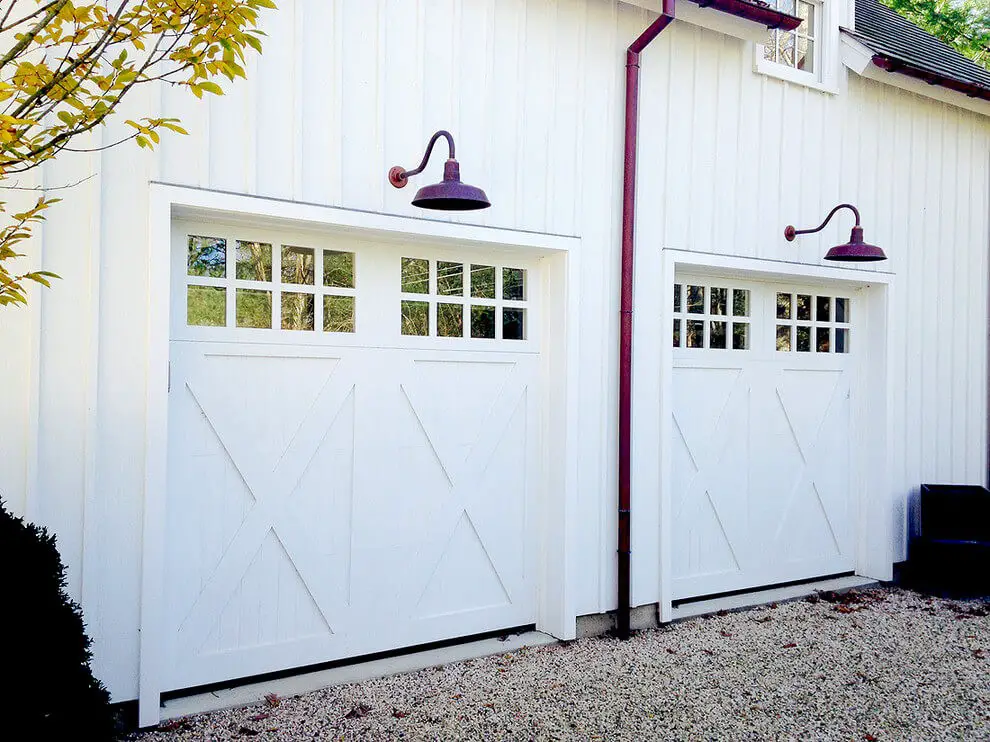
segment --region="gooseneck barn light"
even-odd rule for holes
[[[832,209],[821,225],[813,229],[799,230],[790,225],[785,228],[784,235],[788,241],[793,241],[797,235],[815,233],[820,231],[826,226],[837,211],[844,208],[850,209],[855,216],[856,221],[851,233],[850,242],[832,247],[825,255],[825,260],[861,262],[886,260],[886,255],[880,247],[865,243],[863,239],[863,230],[860,224],[860,215],[858,209],[850,204],[841,204]]]
[[[460,182],[459,164],[455,158],[455,147],[453,139],[449,132],[442,130],[435,133],[430,140],[423,158],[418,167],[412,170],[406,170],[399,166],[391,167],[388,177],[389,181],[395,188],[403,188],[408,182],[409,177],[419,174],[424,170],[431,156],[434,146],[441,136],[448,140],[449,156],[445,163],[443,180],[439,183],[420,188],[411,204],[425,209],[461,211],[484,209],[491,205],[483,189]]]

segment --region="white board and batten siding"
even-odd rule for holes
[[[624,47],[650,23],[648,12],[614,0],[338,0],[285,0],[266,20],[266,51],[224,98],[201,103],[171,90],[143,91],[128,111],[181,117],[190,137],[168,136],[154,155],[125,148],[60,161],[45,168],[44,183],[54,186],[96,173],[55,208],[32,248],[32,257],[64,277],[52,291],[34,292],[29,309],[5,313],[0,323],[2,345],[19,349],[0,358],[0,488],[13,508],[54,528],[68,564],[71,592],[83,601],[96,655],[95,668],[118,701],[138,697],[148,375],[149,299],[153,289],[150,181],[311,204],[422,218],[409,202],[413,191],[389,188],[384,176],[391,164],[415,165],[431,132],[444,127],[454,132],[464,180],[484,187],[495,206],[486,212],[429,218],[495,228],[579,238],[568,283],[550,285],[544,295],[568,297],[566,320],[578,337],[562,388],[579,401],[565,427],[575,465],[565,574],[573,616],[614,609],[617,311]],[[990,122],[974,113],[842,72],[835,95],[754,73],[752,47],[743,41],[677,21],[643,55],[637,267],[637,348],[669,339],[664,317],[674,278],[664,249],[818,267],[825,249],[848,235],[844,217],[822,234],[786,244],[781,235],[785,224],[814,225],[838,201],[854,201],[862,213],[867,238],[887,250],[885,373],[877,385],[886,409],[886,486],[876,497],[892,503],[890,558],[904,558],[907,498],[922,481],[984,482],[986,467],[987,248]],[[660,600],[661,531],[658,475],[641,455],[635,464],[633,603],[646,604]],[[434,162],[418,183],[439,180],[440,165]],[[282,554],[272,545],[270,569]]]

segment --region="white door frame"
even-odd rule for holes
[[[563,383],[544,383],[543,411],[545,479],[540,518],[540,573],[537,577],[537,628],[562,639],[575,638],[574,574],[571,566],[575,535],[577,453],[575,426],[567,422],[577,420],[578,294],[573,288],[579,284],[580,238],[368,212],[159,183],[150,184],[146,429],[140,625],[139,726],[157,725],[165,662],[163,597],[168,428],[168,373],[170,332],[172,221],[176,218],[216,218],[284,228],[318,230],[340,234],[466,248],[480,248],[537,255],[544,259],[543,365],[545,378],[563,379]]]
[[[666,248],[643,256],[637,270],[633,368],[632,464],[634,566],[633,605],[659,602],[661,622],[672,620],[672,534],[671,409],[673,354],[670,334],[673,318],[673,289],[675,270],[765,281],[820,283],[862,290],[860,337],[866,336],[865,351],[857,368],[853,420],[854,507],[858,512],[856,531],[856,573],[881,580],[890,580],[893,557],[894,513],[890,480],[887,347],[888,302],[895,277],[889,272],[712,254]],[[863,409],[863,400],[871,400],[868,416]]]

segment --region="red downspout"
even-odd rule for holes
[[[619,388],[618,537],[618,590],[617,635],[624,639],[629,637],[630,625],[631,498],[630,493],[631,399],[633,286],[634,264],[634,241],[638,120],[640,67],[640,53],[674,20],[675,0],[663,0],[663,13],[628,47],[626,59],[625,130],[622,223],[621,261]]]

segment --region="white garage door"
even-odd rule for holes
[[[166,566],[168,689],[182,688],[535,622],[533,507],[538,484],[539,264],[470,251],[460,254],[408,246],[371,244],[213,225],[177,225],[174,237]]]
[[[675,287],[673,341],[673,598],[677,600],[845,572],[854,569],[854,514],[851,507],[851,393],[857,346],[857,307],[850,292],[819,287],[767,284],[678,275]]]

